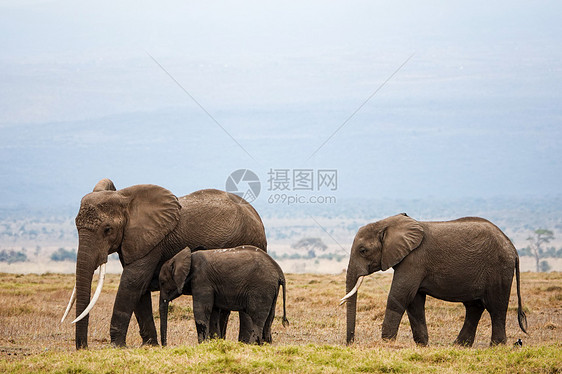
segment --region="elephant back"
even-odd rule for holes
[[[180,220],[182,226],[179,232],[185,236],[186,245],[192,248],[203,247],[208,249],[217,248],[230,248],[242,245],[253,245],[265,251],[267,250],[267,242],[263,223],[258,213],[247,201],[236,195],[227,192],[214,189],[205,189],[194,192],[178,199],[182,207],[181,212],[182,216]]]

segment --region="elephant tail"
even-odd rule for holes
[[[518,301],[518,319],[519,325],[522,331],[527,334],[527,320],[525,312],[523,310],[522,306],[522,302],[520,286],[520,273],[519,258],[520,257],[516,256],[516,282]]]
[[[283,290],[283,312],[282,323],[284,327],[287,327],[289,325],[289,321],[286,316],[286,282],[283,276],[279,281],[279,285],[282,286]]]

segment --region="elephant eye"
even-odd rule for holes
[[[107,236],[111,234],[112,230],[112,228],[108,226],[108,227],[105,228],[103,233],[105,237],[106,236]]]
[[[361,255],[365,255],[367,252],[367,248],[363,247],[361,247],[360,246],[359,251]]]

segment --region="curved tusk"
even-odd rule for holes
[[[348,299],[354,295],[358,290],[362,283],[364,278],[364,276],[360,276],[357,281],[356,284],[352,290],[340,300],[340,304],[338,305],[341,305],[348,301]]]
[[[61,320],[61,323],[63,323],[69,312],[75,302],[76,298],[76,285],[75,285],[73,290],[67,307]]]
[[[98,284],[97,288],[92,299],[87,307],[72,323],[73,324],[79,321],[85,317],[91,310],[94,306],[100,296],[104,281],[106,269],[106,263],[103,263],[100,267],[99,277]]]

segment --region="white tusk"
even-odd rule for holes
[[[352,290],[340,300],[340,304],[338,305],[341,305],[348,301],[348,299],[354,295],[358,290],[362,283],[364,278],[364,276],[360,276],[358,279],[356,284]]]
[[[63,316],[61,320],[61,323],[63,323],[74,303],[76,299],[76,285],[75,285],[73,290],[67,307]]]
[[[73,324],[79,321],[85,317],[91,310],[94,306],[100,296],[104,281],[106,269],[106,263],[103,263],[100,267],[99,277],[98,284],[97,288],[92,299],[87,307],[72,323]]]

